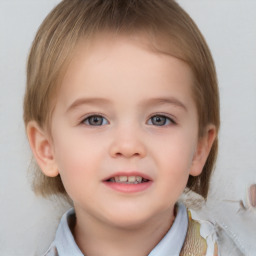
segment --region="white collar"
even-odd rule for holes
[[[163,238],[150,253],[148,256],[178,256],[182,248],[186,236],[188,225],[188,219],[186,207],[181,203],[177,203],[177,214],[172,226],[165,236]],[[56,233],[55,239],[51,247],[51,249],[53,245],[57,250],[59,256],[84,256],[77,245],[75,241],[71,231],[69,227],[69,223],[75,218],[75,212],[73,208],[69,209],[62,217]]]

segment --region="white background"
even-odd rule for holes
[[[238,201],[243,199],[246,205],[246,192],[249,185],[256,182],[256,58],[256,0],[180,0],[179,2],[196,22],[204,35],[211,49],[216,65],[218,74],[221,99],[221,118],[220,147],[218,163],[213,179],[208,203],[213,209],[213,213],[210,217],[216,220],[234,239],[237,244],[246,255],[255,255],[256,247],[253,243],[256,239],[256,211],[251,209],[238,211],[240,206],[238,202],[231,202],[226,200]],[[48,247],[54,236],[55,230],[60,217],[67,207],[64,203],[35,197],[30,189],[28,171],[31,154],[26,139],[22,118],[22,106],[25,84],[25,67],[27,55],[32,41],[38,27],[46,15],[59,0],[0,0],[0,256],[20,256],[40,255]]]

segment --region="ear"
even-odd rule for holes
[[[30,121],[28,124],[26,129],[28,138],[30,145],[30,146],[38,164],[42,171],[46,176],[53,177],[57,176],[59,174],[57,166],[55,161],[54,154],[53,146],[52,142],[46,132],[41,129],[38,124],[34,121]]]
[[[196,176],[200,175],[202,171],[209,154],[214,141],[216,137],[216,127],[213,125],[208,125],[205,130],[205,132],[203,136],[199,138],[197,146],[195,153],[193,157],[192,163],[190,171],[190,175],[195,176]]]

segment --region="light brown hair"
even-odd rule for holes
[[[58,86],[68,64],[72,57],[72,52],[80,39],[90,40],[90,36],[103,32],[110,32],[117,35],[121,33],[135,35],[142,32],[148,35],[149,42],[152,38],[152,46],[157,50],[176,57],[186,62],[190,67],[194,75],[193,95],[197,108],[199,120],[199,136],[202,136],[205,128],[208,124],[214,124],[218,133],[220,123],[219,110],[219,98],[217,81],[214,63],[209,49],[202,35],[196,25],[187,13],[173,0],[84,0],[64,0],[56,6],[43,22],[38,31],[31,48],[27,66],[27,84],[24,102],[24,121],[26,126],[30,120],[35,120],[42,129],[49,129],[51,115],[54,108]],[[198,177],[190,176],[186,187],[207,198],[210,178],[216,160],[218,145],[218,139],[216,138],[202,172]],[[33,185],[36,192],[45,196],[60,193],[66,195],[65,189],[59,176],[53,178],[44,176],[36,167]]]

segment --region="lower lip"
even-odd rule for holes
[[[124,193],[128,193],[128,194],[132,193],[136,193],[141,192],[146,190],[152,185],[152,181],[147,181],[149,182],[145,182],[137,184],[130,184],[114,182],[104,182],[105,185],[116,191]]]

